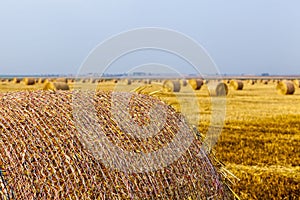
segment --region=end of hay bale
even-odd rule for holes
[[[125,79],[125,84],[127,85],[131,85],[132,84],[132,80],[130,79]]]
[[[181,87],[182,86],[184,87],[187,86],[187,80],[185,79],[184,79],[180,80]]]
[[[188,80],[189,85],[195,90],[200,90],[201,88],[204,83],[202,79],[192,79]]]
[[[34,85],[36,82],[34,78],[24,78],[23,81],[25,85]]]
[[[179,81],[175,80],[165,80],[163,83],[163,87],[166,92],[179,92],[181,88],[180,83]]]
[[[226,83],[221,82],[217,84],[215,91],[215,95],[218,96],[227,96],[228,92],[228,87]]]
[[[57,91],[58,90],[68,90],[70,89],[68,84],[64,82],[47,82],[49,83],[45,83],[43,90]]]
[[[300,88],[300,81],[298,79],[294,79],[296,80],[293,80],[293,82],[296,88]]]
[[[12,80],[12,84],[13,83],[17,84],[21,82],[23,80],[20,78],[15,78]]]
[[[295,87],[293,82],[289,81],[282,81],[278,83],[276,87],[276,89],[279,94],[286,95],[290,95],[294,94],[295,90]]]
[[[68,83],[68,79],[66,78],[58,78],[54,81],[57,82],[61,82]]]
[[[230,83],[230,85],[233,89],[238,90],[243,90],[244,85],[242,81],[240,80],[231,80]]]

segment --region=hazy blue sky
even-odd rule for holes
[[[104,1],[80,0],[11,0],[1,1],[0,8],[0,74],[76,73],[81,64],[91,50],[99,43],[107,38],[120,32],[140,27],[162,27],[179,31],[195,39],[208,51],[222,73],[249,73],[258,74],[264,72],[275,74],[300,74],[300,1],[294,0],[209,0],[205,1],[197,0],[192,1],[160,0],[108,0]]]

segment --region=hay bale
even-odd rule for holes
[[[23,80],[20,78],[14,78],[12,81],[12,83],[17,84],[21,82]]]
[[[293,80],[293,82],[296,88],[300,88],[300,83],[298,79],[294,79],[296,80]]]
[[[132,80],[130,79],[125,79],[125,84],[127,85],[131,85],[132,84]]]
[[[143,83],[146,84],[151,84],[152,82],[152,80],[150,79],[147,79],[143,80]]]
[[[164,91],[169,92],[179,92],[181,88],[180,83],[179,81],[173,80],[165,80],[163,83],[163,85]]]
[[[68,90],[70,89],[68,84],[64,82],[49,82],[45,84],[43,90],[49,90],[53,91],[62,90]]]
[[[34,78],[24,78],[23,81],[25,85],[34,85],[36,82]]]
[[[193,88],[192,89],[196,90],[200,90],[202,86],[204,83],[202,79],[189,79],[188,81],[189,85]]]
[[[58,78],[54,81],[57,82],[61,82],[68,83],[68,79],[66,78],[61,77],[63,78]]]
[[[269,80],[263,80],[262,83],[266,85],[269,83]]]
[[[289,81],[282,81],[278,83],[276,88],[279,94],[286,95],[290,95],[294,94],[295,90],[295,86],[294,86],[293,82]]]
[[[215,93],[212,95],[219,96],[227,96],[229,89],[228,91],[228,87],[226,83],[221,82],[219,83],[218,83],[215,89]]]
[[[184,87],[188,85],[186,84],[188,84],[186,79],[181,79],[180,82],[181,86]]]
[[[243,90],[244,85],[242,81],[240,80],[231,80],[230,83],[230,85],[233,89],[238,90]]]
[[[179,113],[175,113],[172,108],[155,98],[145,95],[133,94],[129,109],[134,120],[143,125],[152,120],[148,114],[152,105],[159,105],[165,110],[166,116],[165,125],[153,136],[146,139],[137,138],[126,132],[114,122],[111,110],[112,93],[93,93],[90,98],[79,99],[78,109],[85,109],[90,112],[85,102],[90,102],[94,107],[96,118],[88,114],[84,119],[87,123],[76,124],[73,108],[72,92],[55,93],[44,91],[28,92],[24,91],[2,95],[0,103],[0,137],[2,141],[0,155],[0,166],[3,162],[6,173],[4,177],[8,195],[14,194],[7,199],[207,199],[211,197],[215,199],[234,199],[233,195],[224,182],[226,174],[220,173],[213,158],[204,151],[199,151],[204,145],[201,139],[194,137],[192,144],[181,153],[179,148],[172,152],[180,157],[173,162],[156,170],[137,173],[118,170],[108,165],[106,161],[98,158],[96,149],[100,150],[101,140],[95,135],[100,134],[109,141],[113,141],[113,145],[118,146],[123,153],[129,152],[138,156],[152,153],[163,148],[177,138],[180,142],[180,134],[192,134],[192,137],[198,133],[187,127],[184,133],[179,132],[184,117]],[[96,122],[104,133],[96,132],[88,128],[87,124]],[[125,93],[119,93],[116,101],[118,107],[123,105],[122,97]],[[84,140],[89,140],[95,149],[89,149],[87,144]],[[115,154],[108,149],[102,148],[103,152]],[[163,155],[163,157],[172,159],[173,154]],[[120,114],[126,113],[127,109],[120,109]],[[185,140],[175,146],[181,148]],[[77,130],[83,130],[82,134]],[[132,129],[129,125],[127,128]]]
[[[255,81],[251,79],[246,82],[250,85],[255,85]]]
[[[98,79],[93,79],[92,78],[91,83],[98,83]]]
[[[49,79],[45,78],[40,78],[39,81],[40,84],[44,84],[49,82]]]

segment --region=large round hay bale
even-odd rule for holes
[[[21,82],[23,80],[20,78],[15,78],[12,80],[12,84],[13,83],[17,84]]]
[[[230,85],[233,89],[238,90],[243,90],[244,85],[242,81],[240,80],[231,80],[230,83]]]
[[[70,89],[68,84],[64,82],[49,82],[45,84],[43,89],[46,90],[56,91],[59,90],[68,90]]]
[[[34,85],[36,83],[35,78],[24,78],[23,81],[25,85]]]
[[[38,83],[43,84],[50,82],[49,81],[49,79],[45,78],[40,78],[38,82]]]
[[[294,79],[296,80],[293,80],[293,82],[296,88],[300,88],[300,83],[298,79]]]
[[[54,81],[57,82],[61,82],[68,83],[68,79],[63,77],[59,78],[58,78]]]
[[[188,84],[186,79],[181,79],[180,82],[181,86],[184,87],[188,85],[186,84]]]
[[[98,83],[98,79],[94,78],[91,80],[91,83]]]
[[[263,80],[263,82],[262,83],[266,85],[269,83],[269,80]]]
[[[148,114],[153,105],[158,105],[165,111],[166,119],[165,124],[155,135],[145,138],[137,138],[117,125],[112,110],[112,93],[103,93],[91,94],[92,98],[78,99],[78,110],[86,109],[86,116],[80,118],[85,123],[79,124],[75,122],[76,115],[73,110],[74,102],[72,98],[73,93],[68,91],[54,93],[45,91],[28,92],[24,91],[13,93],[5,94],[0,97],[0,133],[1,143],[0,160],[1,170],[5,170],[5,174],[1,177],[0,182],[5,179],[5,189],[0,191],[12,199],[164,199],[208,199],[212,197],[216,199],[234,199],[233,195],[228,188],[214,163],[211,155],[202,150],[204,143],[194,136],[195,132],[187,126],[181,133],[183,116],[176,112],[169,106],[155,98],[143,95],[133,94],[128,109],[122,109],[124,93],[117,94],[116,104],[121,115],[127,111],[138,124],[144,125],[153,120]],[[155,170],[140,172],[131,172],[119,170],[108,164],[113,157],[102,159],[97,156],[102,153],[106,156],[116,156],[116,163],[124,162],[124,166],[130,166],[134,163],[126,162],[113,149],[101,148],[101,135],[116,148],[120,149],[120,154],[128,152],[138,157],[158,153],[157,159],[172,159],[171,164],[166,164]],[[181,134],[192,134],[192,143],[187,149],[181,150],[186,141],[180,138]],[[179,140],[174,147],[169,146],[175,150],[169,154],[158,152],[174,140]],[[89,129],[89,123],[97,123],[102,132]],[[88,114],[94,109],[96,113],[92,115]],[[173,155],[178,155],[178,159],[173,160]],[[89,109],[88,102],[95,107]],[[149,162],[140,167],[147,166],[151,167]],[[126,128],[132,129],[132,124]]]
[[[193,88],[192,89],[196,90],[200,90],[202,86],[204,83],[202,79],[189,79],[188,81],[189,85]]]
[[[251,79],[246,82],[250,85],[254,85],[255,83],[255,81]]]
[[[14,79],[15,78],[7,78],[7,82],[12,82]]]
[[[143,82],[145,84],[151,84],[152,82],[152,80],[150,79],[144,79]]]
[[[279,94],[287,95],[291,95],[294,94],[295,90],[295,86],[294,86],[293,82],[287,81],[282,81],[278,83],[276,88]]]
[[[132,80],[130,79],[125,79],[125,84],[127,85],[131,85],[132,84]]]
[[[221,82],[219,83],[218,83],[215,89],[215,94],[212,95],[221,96],[227,96],[228,92],[228,87],[226,83]]]
[[[179,92],[181,88],[180,83],[179,81],[175,80],[165,80],[163,83],[163,87],[166,92]]]

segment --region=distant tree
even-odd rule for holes
[[[269,73],[262,73],[261,76],[269,76]]]

